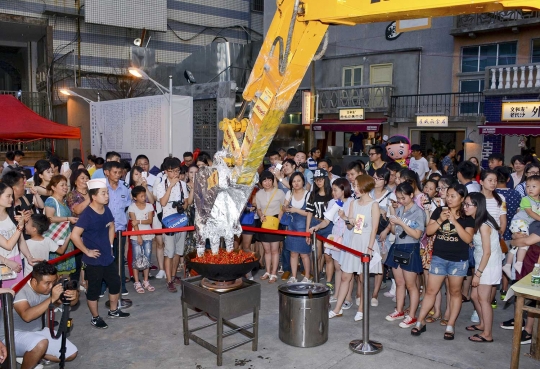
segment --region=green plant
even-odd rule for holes
[[[430,140],[431,146],[434,154],[437,158],[441,159],[446,155],[448,151],[448,146],[452,143],[446,143],[441,140],[431,137]]]

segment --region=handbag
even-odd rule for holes
[[[255,220],[255,213],[251,211],[244,211],[240,217],[240,224],[243,225],[253,225]],[[247,203],[245,208],[250,207],[251,207],[251,204]]]
[[[291,224],[293,217],[293,215],[289,212],[287,212],[283,214],[281,219],[280,220],[280,224],[287,227],[288,226]]]
[[[133,268],[139,270],[144,270],[150,268],[150,262],[147,257],[146,257],[142,251],[142,246],[138,246],[141,247],[141,251],[137,257],[137,258],[133,260],[132,265]]]
[[[273,198],[278,190],[279,189],[275,189],[272,195],[269,200],[267,205],[263,213],[264,217],[265,215],[265,220],[266,221],[262,222],[261,228],[273,230],[278,230],[279,226],[279,221],[278,217],[274,216],[268,216],[267,217],[266,212]]]
[[[181,213],[177,213],[170,215],[162,219],[162,223],[165,228],[174,228],[187,226],[189,221],[188,217],[185,213],[179,214]]]
[[[393,261],[398,264],[403,265],[409,265],[411,261],[411,258],[412,252],[407,252],[394,249],[393,254]]]
[[[505,240],[504,239],[500,239],[500,247],[503,254],[506,254],[509,250],[509,249]]]
[[[379,219],[377,231],[377,235],[379,235],[387,228],[389,224],[389,220],[386,218],[385,218],[383,214],[380,214]],[[382,199],[378,201],[379,204],[392,193],[389,191],[387,191],[387,193]]]

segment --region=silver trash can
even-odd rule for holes
[[[294,283],[292,284],[283,284],[279,286],[279,339],[286,344],[297,347],[315,347],[323,344],[328,340],[329,308],[329,300],[330,292],[328,287],[322,284],[314,283]]]

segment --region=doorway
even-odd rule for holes
[[[432,151],[440,156],[446,154],[441,151],[441,145],[447,146],[452,143],[455,147],[457,153],[464,149],[462,141],[466,138],[466,129],[432,129],[434,130],[426,129],[412,128],[409,132],[409,137],[411,141],[411,144],[419,144],[421,147],[425,155],[427,155],[428,151]]]

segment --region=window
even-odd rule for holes
[[[532,42],[531,63],[540,63],[540,39],[533,39]]]
[[[479,72],[484,71],[486,67],[500,65],[510,65],[516,63],[517,46],[517,42],[507,42],[509,43],[504,43],[484,45],[462,48],[461,69],[462,72]]]
[[[354,67],[345,67],[343,68],[342,79],[342,85],[343,87],[347,87],[361,85],[362,83],[362,67],[358,66]]]
[[[264,10],[264,0],[252,0],[252,11],[257,12],[263,12]]]
[[[464,94],[459,97],[459,115],[477,115],[482,114],[483,110],[483,104],[480,100],[480,95],[475,93],[483,92],[484,88],[485,79],[480,79],[476,80],[460,80],[460,93],[471,93],[469,94]]]

